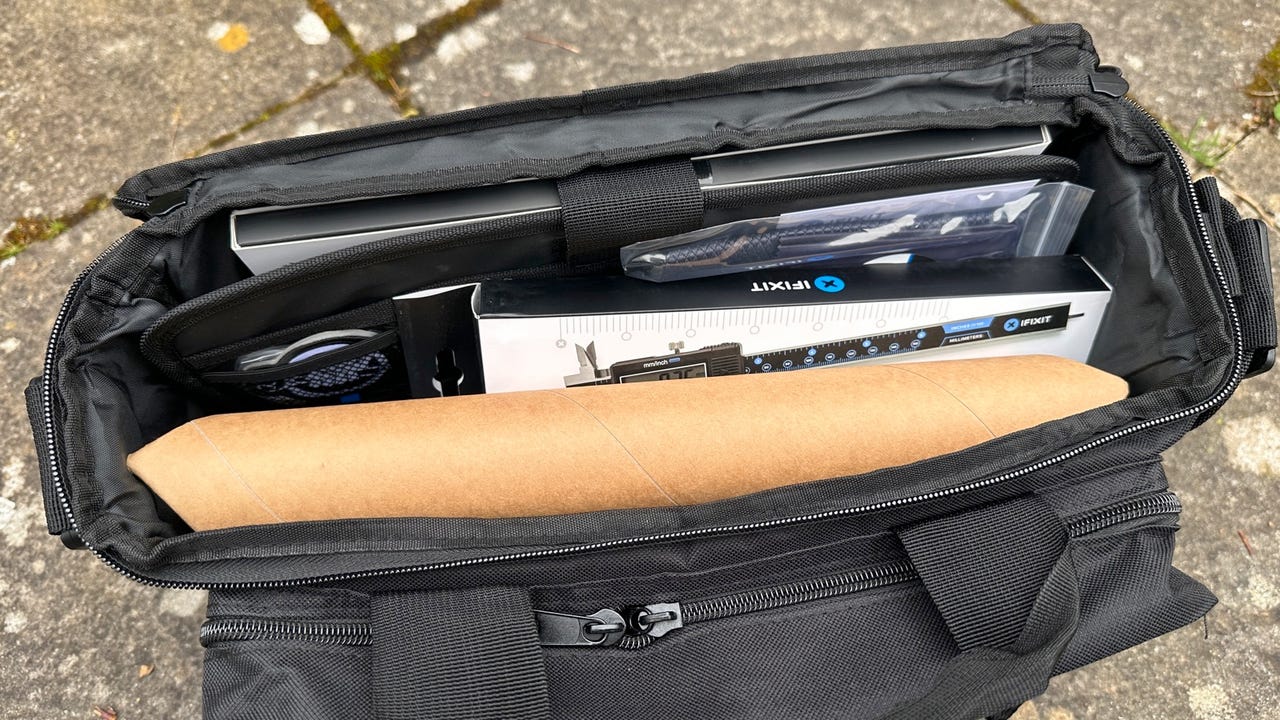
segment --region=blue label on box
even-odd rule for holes
[[[954,323],[946,323],[942,325],[944,334],[960,333],[989,328],[993,321],[994,317],[987,317],[962,321]]]

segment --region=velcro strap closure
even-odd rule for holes
[[[687,158],[586,171],[558,181],[569,263],[578,266],[611,261],[618,262],[618,249],[630,243],[687,232],[701,227],[703,216],[703,197],[696,173],[691,162]]]

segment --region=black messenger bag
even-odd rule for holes
[[[122,185],[115,207],[146,222],[112,245],[72,285],[52,331],[46,365],[27,390],[50,531],[139,583],[209,590],[203,709],[207,718],[655,719],[688,718],[1000,718],[1044,690],[1050,678],[1198,620],[1216,603],[1211,592],[1170,565],[1181,504],[1166,483],[1159,454],[1220,408],[1244,379],[1273,365],[1276,323],[1264,224],[1241,218],[1209,179],[1193,183],[1175,145],[1150,115],[1123,97],[1128,87],[1117,69],[1100,65],[1088,34],[1076,25],[1048,25],[995,39],[854,52],[745,65],[714,73],[500,105],[240,148],[147,170]],[[1129,399],[910,465],[791,486],[701,505],[512,519],[407,518],[315,521],[194,532],[125,468],[125,455],[195,417],[271,406],[261,386],[284,379],[219,374],[228,357],[338,327],[372,331],[363,353],[394,356],[398,341],[386,299],[410,291],[485,278],[617,274],[620,246],[730,220],[956,185],[1064,175],[1096,191],[1069,249],[1091,263],[1114,289],[1088,364],[1127,379]],[[252,275],[229,249],[229,215],[236,210],[465,189],[520,179],[554,182],[559,206],[381,239]],[[925,161],[703,192],[691,157],[891,130],[1043,127],[1055,134],[1047,153]]]

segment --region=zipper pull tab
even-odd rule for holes
[[[151,200],[146,210],[147,215],[152,218],[164,216],[187,204],[191,189],[190,185],[183,188],[160,195]]]
[[[1097,71],[1089,74],[1091,89],[1095,92],[1116,98],[1122,97],[1129,91],[1129,83],[1123,78],[1121,69],[1114,66],[1099,65]]]
[[[684,626],[682,609],[678,603],[660,603],[650,605],[627,608],[624,612],[626,619],[628,635],[646,636],[655,638],[660,637]]]
[[[544,646],[611,646],[617,644],[623,637],[627,624],[622,615],[613,610],[603,609],[590,616],[580,616],[534,610],[535,620],[540,638],[539,643]]]

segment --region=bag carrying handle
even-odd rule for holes
[[[944,666],[927,694],[895,708],[886,718],[893,720],[996,716],[1043,692],[1062,653],[1074,635],[1080,618],[1080,594],[1066,529],[1057,514],[1038,496],[1025,497],[916,524],[896,531],[960,652]],[[371,597],[373,704],[378,720],[551,720],[545,665],[527,589],[491,587],[440,591],[380,593]]]
[[[372,692],[375,718],[383,720],[551,720],[544,661],[527,589],[491,587],[427,592],[399,592],[374,594],[370,600]]]
[[[1065,527],[1053,509],[1035,495],[923,522],[897,531],[925,587],[961,652],[945,665],[932,688],[924,696],[896,707],[885,720],[909,720],[1002,716],[1045,690],[1056,663],[1076,632],[1080,615],[1080,591]]]

